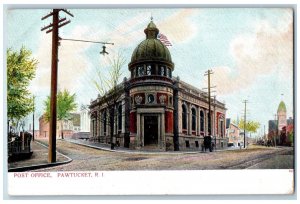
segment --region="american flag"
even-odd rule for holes
[[[161,33],[159,33],[158,36],[159,40],[166,46],[172,46],[171,42],[168,40],[166,36]]]

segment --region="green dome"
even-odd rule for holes
[[[146,39],[139,44],[135,49],[133,52],[131,59],[131,63],[130,64],[147,60],[150,60],[161,61],[173,64],[172,61],[170,53],[167,47],[159,40],[157,38],[159,31],[153,21],[151,21],[148,25],[146,29],[144,31],[146,35]]]
[[[166,61],[170,63],[172,63],[172,61],[170,53],[166,46],[162,44],[162,42],[157,39],[146,39],[140,43],[136,48],[133,53],[131,58],[131,62],[135,62],[147,60],[153,60]]]
[[[281,111],[286,112],[286,106],[284,102],[282,101],[281,101],[278,107],[277,113],[278,112],[283,112]]]

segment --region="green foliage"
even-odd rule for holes
[[[71,95],[68,90],[64,90],[63,92],[61,91],[58,92],[57,97],[57,120],[59,121],[63,120],[67,120],[71,119],[71,112],[76,110],[77,106],[76,102],[75,101],[76,95],[74,94]],[[45,117],[46,121],[49,121],[50,119],[50,97],[49,95],[45,101],[44,100],[45,113]]]
[[[248,132],[252,133],[256,133],[260,126],[260,123],[255,121],[246,121],[246,126],[245,130]],[[240,120],[238,125],[240,129],[244,129],[244,120],[242,119]]]
[[[294,135],[293,132],[290,132],[288,135],[288,141],[293,144],[293,139]]]
[[[33,111],[33,99],[28,89],[31,80],[35,77],[35,73],[38,61],[31,57],[31,51],[26,49],[25,47],[22,47],[19,52],[13,51],[10,49],[7,50],[7,104],[8,118],[14,121],[17,121],[24,117]]]

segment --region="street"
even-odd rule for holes
[[[280,147],[276,148],[272,147],[256,146],[251,146],[247,149],[210,152],[203,153],[201,152],[190,153],[176,152],[149,153],[113,152],[95,149],[76,144],[74,144],[64,140],[57,140],[57,151],[58,151],[74,160],[67,164],[36,170],[34,171],[91,171],[114,170],[202,170],[225,169],[280,169],[294,169],[293,156],[293,149],[289,147]]]

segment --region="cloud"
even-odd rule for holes
[[[193,9],[182,9],[169,17],[162,21],[157,23],[157,25],[161,32],[167,36],[169,40],[173,43],[180,43],[188,41],[196,35],[197,28],[192,24],[189,18],[197,12],[199,12],[199,10]]]
[[[84,39],[95,41],[103,41],[114,42],[114,45],[107,45],[107,51],[109,52],[109,56],[104,57],[99,54],[99,67],[96,67],[89,62],[87,51],[93,44],[67,41],[62,41],[59,50],[58,79],[58,89],[67,89],[73,92],[75,92],[82,88],[91,89],[92,85],[88,81],[94,78],[94,74],[95,70],[109,66],[110,62],[109,58],[112,58],[119,53],[119,50],[124,50],[130,45],[138,44],[143,39],[145,39],[145,35],[143,31],[146,27],[150,20],[144,16],[151,16],[151,12],[146,11],[132,17],[127,20],[122,21],[119,25],[110,30],[106,30],[102,28],[96,28],[84,25],[78,25],[73,28],[71,32],[65,33],[62,28],[61,35],[63,38]],[[172,15],[162,21],[156,20],[153,21],[161,31],[168,36],[173,43],[181,43],[190,39],[194,34],[195,28],[188,22],[188,18],[196,11],[192,9],[182,9],[177,11]],[[50,93],[51,65],[51,34],[47,34],[43,33],[39,39],[40,43],[38,49],[34,54],[35,57],[39,62],[36,74],[36,78],[32,81],[31,89],[35,94],[40,94],[37,92]],[[129,58],[128,58],[126,63],[129,63],[130,57]]]
[[[248,87],[253,84],[258,76],[262,75],[266,75],[276,71],[280,74],[291,79],[293,71],[293,28],[292,15],[290,17],[285,25],[275,26],[267,21],[261,21],[256,24],[254,32],[251,34],[238,36],[231,42],[230,49],[231,56],[232,56],[235,63],[234,67],[221,66],[212,68],[215,73],[213,77],[214,78],[214,82],[217,86],[217,92],[220,94],[227,94]]]
[[[58,65],[58,85],[59,89],[67,89],[75,93],[77,89],[80,84],[76,83],[77,79],[81,77],[84,73],[86,69],[90,64],[84,55],[84,51],[91,45],[84,43],[73,43],[69,41],[61,41],[59,48],[59,52],[58,56],[59,60]],[[52,47],[51,49],[52,35],[50,34],[42,34],[40,41],[40,45],[36,53],[34,53],[34,56],[39,62],[37,69],[36,76],[31,85],[31,89],[35,92],[42,90],[50,90],[51,68],[51,59]],[[87,33],[88,29],[84,27],[75,27],[73,31],[70,36],[70,38],[77,38],[81,39]]]

